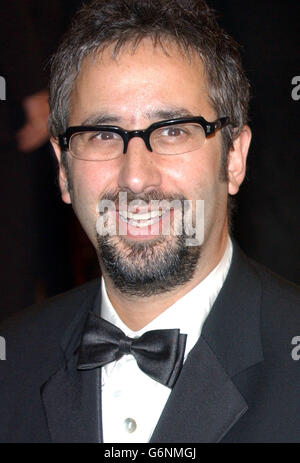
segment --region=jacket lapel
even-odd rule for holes
[[[158,423],[151,438],[151,442],[177,443],[182,442],[219,442],[247,411],[248,407],[245,398],[241,395],[234,382],[234,376],[241,371],[263,360],[260,332],[260,313],[261,283],[254,269],[249,264],[247,259],[235,245],[231,268],[221,291],[203,327],[201,336],[185,362],[184,366],[177,382],[171,393]]]
[[[65,359],[64,365],[41,386],[41,395],[48,426],[52,442],[68,443],[95,442],[102,442],[101,403],[101,369],[82,371],[77,371],[77,349],[80,343],[82,331],[89,311],[100,307],[100,291],[96,287],[81,306],[76,308],[76,301],[74,301],[73,317],[62,339],[61,346]]]
[[[75,354],[63,369],[58,371],[44,386],[42,392],[43,402],[46,412],[48,425],[52,442],[59,443],[69,443],[102,442],[101,408],[100,398],[101,396],[101,380],[100,369],[84,371],[80,371],[76,370],[77,358]]]
[[[172,392],[150,442],[179,443],[219,442],[221,439],[246,411],[248,407],[245,401],[218,361],[202,337],[187,360],[180,376]]]

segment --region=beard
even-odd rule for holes
[[[186,241],[189,237],[182,226],[182,234],[178,236],[172,235],[155,237],[151,240],[137,241],[130,240],[123,236],[104,236],[97,233],[97,254],[104,267],[105,271],[112,281],[116,289],[120,292],[131,296],[148,297],[170,291],[189,282],[194,275],[201,253],[201,246],[187,246]],[[128,201],[137,200],[142,200],[150,203],[151,200],[167,201],[180,200],[183,205],[184,198],[180,196],[164,196],[157,192],[153,191],[146,194],[137,196],[128,192]],[[106,194],[105,198],[117,203],[117,196]]]

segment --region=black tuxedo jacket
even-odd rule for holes
[[[204,325],[200,338],[188,357],[163,411],[150,442],[161,443],[233,442],[300,442],[300,363],[291,350],[298,348],[291,341],[300,334],[300,290],[281,280],[247,259],[235,246],[231,268],[221,291]],[[0,442],[102,442],[100,370],[76,371],[76,353],[87,314],[92,308],[99,289],[99,281],[95,281],[49,301],[45,304],[28,309],[8,320],[0,329],[0,334],[6,338],[6,360],[0,361]]]

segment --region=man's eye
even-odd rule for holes
[[[182,127],[172,126],[174,127],[169,127],[165,128],[161,131],[161,135],[163,136],[170,137],[176,137],[181,136],[186,134],[186,132]]]
[[[96,132],[98,133],[94,133],[94,135],[90,138],[93,139],[94,139],[102,141],[108,141],[113,140],[117,138],[118,138],[117,134],[116,134],[112,132]]]

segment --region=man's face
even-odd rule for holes
[[[72,203],[75,212],[97,251],[104,275],[108,275],[121,291],[142,295],[160,293],[191,280],[197,272],[205,274],[215,266],[224,252],[227,236],[227,195],[237,191],[236,179],[229,175],[229,183],[222,182],[220,172],[222,161],[221,135],[220,131],[207,139],[201,148],[184,154],[165,156],[148,151],[141,138],[133,138],[129,143],[127,153],[116,159],[105,161],[90,161],[78,160],[68,156],[69,174],[72,179],[72,193],[68,192],[63,167],[60,178],[64,201]],[[208,121],[214,121],[217,117],[209,101],[201,59],[194,55],[190,63],[185,56],[181,55],[175,45],[167,45],[168,56],[160,47],[153,48],[151,40],[143,40],[134,52],[129,46],[121,51],[117,58],[112,58],[112,47],[93,58],[89,57],[83,63],[73,91],[70,110],[69,126],[91,124],[101,120],[102,124],[116,125],[128,130],[146,129],[152,123],[173,117],[202,116]],[[100,237],[96,230],[99,217],[99,202],[103,197],[115,200],[118,211],[118,196],[119,192],[126,192],[129,199],[143,199],[148,205],[152,199],[181,200],[204,201],[204,240],[202,246],[186,246],[184,236],[153,234],[151,227],[129,226],[121,236]],[[168,216],[172,226],[174,217]],[[60,156],[57,146],[56,153]]]

